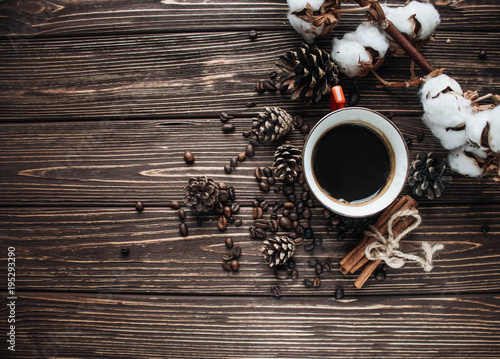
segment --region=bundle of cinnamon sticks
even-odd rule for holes
[[[376,260],[372,261],[367,258],[365,254],[365,248],[376,240],[373,237],[365,236],[359,244],[340,261],[340,266],[339,270],[344,274],[353,273],[361,269],[361,272],[354,284],[359,289],[361,288],[373,272],[382,261]],[[388,221],[395,213],[409,209],[414,209],[418,206],[418,202],[414,200],[411,196],[405,195],[392,203],[382,214],[374,226],[383,236],[387,234],[388,230]],[[412,217],[407,217],[393,223],[393,232],[395,237],[401,233],[416,220]]]

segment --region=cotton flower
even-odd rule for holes
[[[461,147],[453,150],[449,152],[448,159],[448,163],[451,169],[459,173],[473,177],[477,177],[483,175],[483,170],[480,165],[477,159],[484,159],[487,157],[485,153],[469,145],[465,145]]]

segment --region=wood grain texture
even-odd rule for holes
[[[250,101],[256,101],[260,105],[277,106],[318,115],[326,113],[330,109],[327,99],[320,104],[307,108],[299,101],[292,101],[286,96],[276,93],[257,94],[254,83],[268,77],[280,55],[297,47],[300,41],[292,31],[266,31],[255,41],[251,41],[245,32],[220,32],[115,36],[97,37],[32,39],[26,42],[0,41],[1,64],[0,71],[0,121],[100,119],[127,119],[151,117],[178,118],[213,116],[219,111],[241,109]],[[436,43],[427,46],[422,52],[435,68],[446,67],[448,73],[462,84],[463,88],[476,90],[483,94],[490,92],[499,93],[499,33],[440,32]],[[421,107],[416,88],[374,89],[378,82],[373,75],[360,79],[351,80],[342,75],[340,80],[347,92],[356,86],[364,99],[363,105],[379,111],[390,111],[400,114],[420,115]],[[409,80],[410,61],[406,58],[391,58],[386,60],[383,76],[389,80]],[[477,55],[483,49],[488,51],[487,59],[480,60]],[[330,50],[331,42],[325,41],[323,48]],[[460,57],[455,53],[459,47]],[[254,112],[242,110],[246,114]]]
[[[336,357],[347,358],[497,358],[500,354],[500,297],[487,295],[467,295],[403,297],[376,297],[354,298],[347,296],[343,301],[335,301],[328,297],[307,298],[239,297],[219,297],[215,298],[164,296],[125,296],[104,293],[94,295],[35,293],[23,293],[17,304],[19,310],[17,358],[68,357],[91,358],[99,357],[112,358],[132,357],[137,358],[328,358]]]
[[[353,283],[357,275],[342,275],[338,270],[338,263],[361,239],[352,233],[342,242],[336,241],[336,232],[326,232],[326,222],[320,209],[314,211],[311,224],[315,237],[323,238],[323,244],[308,252],[301,245],[294,256],[299,279],[278,280],[260,253],[261,241],[251,239],[247,231],[253,224],[251,208],[245,207],[235,217],[243,220],[243,226],[229,225],[225,232],[220,232],[216,223],[218,217],[214,215],[199,228],[190,210],[186,222],[190,230],[189,237],[179,236],[177,212],[168,208],[147,208],[138,214],[132,206],[128,209],[120,208],[3,208],[0,221],[5,224],[0,237],[3,247],[14,246],[16,250],[16,290],[26,291],[35,290],[80,291],[88,292],[107,291],[124,293],[262,295],[268,294],[272,285],[280,284],[284,295],[305,296],[331,295],[338,286],[355,295],[380,294],[403,294],[411,296],[417,293],[494,293],[500,291],[500,215],[500,205],[482,206],[453,206],[448,207],[436,206],[420,208],[423,219],[422,225],[404,240],[401,249],[410,253],[421,254],[420,242],[443,243],[446,247],[437,257],[434,270],[427,274],[413,262],[400,269],[388,269],[388,278],[381,282],[370,278],[361,291],[355,289]],[[230,236],[241,248],[240,269],[236,274],[222,270],[222,257],[228,250],[223,242]],[[304,279],[315,279],[315,271],[306,264],[312,256],[323,262],[333,263],[333,270],[320,275],[322,286],[311,290],[303,285]],[[124,258],[121,253],[121,247],[128,247],[131,253]],[[491,230],[486,234],[480,231],[483,224],[488,224]]]
[[[202,2],[195,0],[168,0],[164,1],[148,0],[137,2],[118,0],[111,1],[95,0],[82,2],[75,0],[4,0],[0,6],[0,35],[28,39],[35,37],[95,34],[121,34],[134,33],[202,31],[212,30],[290,30],[287,18],[288,7],[285,1],[269,0],[254,2],[246,0],[235,2],[221,0],[217,1]],[[495,0],[473,1],[469,0],[459,1],[437,1],[436,7],[440,13],[442,21],[439,29],[450,30],[475,30],[479,28],[483,31],[498,31],[500,11]],[[336,29],[355,28],[365,17],[361,14],[345,14]],[[405,0],[390,0],[389,5],[404,6]],[[355,8],[359,6],[345,1],[342,8]]]
[[[129,206],[140,200],[151,206],[164,206],[172,200],[182,200],[183,189],[190,177],[206,175],[218,180],[222,180],[235,187],[238,199],[243,205],[249,205],[256,196],[263,194],[253,174],[254,168],[272,166],[275,151],[280,142],[258,146],[254,157],[242,163],[229,175],[222,170],[232,157],[243,151],[248,142],[242,135],[242,131],[251,127],[251,118],[236,113],[237,118],[230,121],[237,129],[231,134],[222,133],[219,116],[203,119],[75,122],[15,124],[3,124],[0,136],[0,204],[6,206],[88,205]],[[431,203],[468,203],[480,201],[497,204],[500,197],[500,186],[489,178],[466,178],[451,171],[452,181],[445,189],[442,196]],[[445,159],[447,153],[421,122],[419,118],[397,116],[392,119],[406,137],[412,139],[410,156],[413,160],[418,152],[426,153],[433,151]],[[283,141],[288,140],[299,148],[303,147],[304,135],[294,129]],[[282,194],[273,192],[284,183],[280,181],[265,196],[270,203],[286,200]],[[192,151],[196,159],[194,165],[187,165],[182,158],[186,150]],[[312,126],[320,117],[304,117],[305,121]],[[422,141],[416,139],[422,130],[425,136]],[[407,185],[403,193],[412,192]],[[256,114],[260,108],[251,109]],[[422,203],[429,202],[423,198]]]

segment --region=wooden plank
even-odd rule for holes
[[[22,291],[37,290],[66,291],[212,295],[267,295],[273,285],[280,285],[285,296],[331,296],[337,287],[343,288],[350,295],[396,294],[401,295],[453,293],[498,293],[500,288],[500,235],[500,204],[487,206],[433,206],[420,208],[424,223],[402,242],[401,250],[410,253],[421,254],[420,242],[443,243],[446,247],[436,258],[434,271],[426,273],[414,263],[409,263],[400,269],[387,269],[388,277],[385,281],[376,281],[372,276],[361,290],[354,288],[355,275],[343,275],[337,271],[340,259],[358,244],[360,237],[350,233],[344,241],[337,241],[335,232],[326,232],[326,221],[318,208],[313,213],[311,224],[315,238],[323,238],[323,244],[307,252],[303,246],[298,247],[294,258],[299,275],[298,279],[278,280],[260,253],[261,240],[252,240],[247,231],[253,224],[251,208],[245,206],[235,217],[243,220],[243,226],[229,225],[225,232],[220,232],[217,226],[217,215],[209,216],[202,226],[197,226],[194,215],[189,210],[186,222],[190,230],[187,238],[179,235],[179,222],[176,211],[166,208],[147,208],[138,214],[133,207],[127,208],[3,208],[0,218],[2,225],[1,238],[3,248],[15,246],[16,260],[16,288]],[[224,243],[229,236],[242,248],[238,273],[227,272],[222,269],[222,256],[228,251]],[[315,269],[308,266],[309,259],[315,257],[321,262],[333,263],[333,269],[320,274],[321,286],[317,288],[305,288],[303,280],[316,278]],[[120,250],[125,247],[129,248],[129,256],[123,256]],[[486,223],[491,230],[484,234],[481,229]],[[0,265],[6,270],[6,261],[2,260]],[[263,218],[270,218],[270,210]]]
[[[283,297],[279,300],[271,297],[222,297],[136,296],[102,293],[95,295],[36,293],[22,293],[16,304],[19,320],[16,324],[16,358],[69,357],[92,358],[98,357],[119,358],[125,353],[133,358],[269,358],[274,357],[299,358],[407,358],[497,358],[500,354],[499,295],[459,295],[396,297],[348,297],[341,301],[335,301],[328,297],[304,298]]]
[[[236,2],[222,1],[201,2],[194,0],[175,0],[159,1],[147,0],[137,3],[120,0],[111,1],[95,0],[90,1],[62,0],[49,1],[43,0],[4,0],[0,6],[0,35],[7,36],[11,39],[30,39],[34,37],[97,34],[119,34],[145,32],[167,32],[238,30],[255,29],[265,31],[269,29],[287,31],[291,29],[286,18],[288,7],[284,1],[266,0],[255,2],[244,0]],[[498,18],[500,14],[497,4],[494,0],[463,0],[458,2],[448,1],[446,5],[436,5],[442,19],[439,30],[498,31]],[[345,14],[337,27],[337,31],[347,28],[353,28],[365,18],[362,14]],[[403,6],[406,0],[391,0],[390,5]],[[343,8],[356,8],[357,6],[346,1]]]
[[[319,115],[328,111],[329,107],[327,99],[318,105],[305,108],[300,101],[293,101],[278,93],[257,94],[255,90],[255,82],[268,77],[280,55],[297,47],[299,43],[295,33],[270,31],[262,34],[256,41],[251,41],[244,32],[219,32],[158,35],[136,35],[81,38],[63,38],[33,39],[19,46],[13,45],[8,41],[0,41],[2,60],[0,67],[0,121],[98,119],[107,118],[114,119],[156,117],[168,118],[213,116],[222,110],[240,111],[244,114],[254,113],[253,109],[244,110],[246,102],[256,101],[261,105],[285,107],[293,111]],[[499,93],[500,70],[498,65],[500,33],[440,32],[437,42],[424,48],[423,53],[436,68],[443,67],[467,89],[477,90],[482,94],[490,92]],[[357,86],[363,98],[363,105],[381,111],[389,111],[399,114],[420,115],[421,109],[416,88],[374,89],[379,82],[371,75],[361,79],[351,79],[341,76],[341,84],[348,90]],[[387,59],[383,76],[390,80],[409,80],[410,61],[404,57]],[[486,60],[480,60],[477,53],[484,48],[488,53]],[[324,41],[324,49],[330,49],[330,41]],[[460,57],[456,55],[456,46],[460,46]]]
[[[175,199],[182,199],[184,187],[191,176],[207,175],[218,181],[222,180],[235,187],[239,201],[248,206],[255,197],[263,194],[253,174],[255,167],[272,166],[276,147],[286,139],[299,148],[303,147],[304,135],[294,129],[283,141],[259,146],[256,150],[256,155],[242,163],[229,175],[222,169],[232,157],[243,151],[248,142],[240,132],[251,127],[251,119],[236,112],[237,117],[230,122],[237,128],[233,133],[223,134],[219,117],[196,120],[107,121],[15,124],[3,124],[0,136],[0,205],[7,206],[123,205],[132,206],[138,199],[150,206],[163,206]],[[500,196],[500,186],[490,178],[467,178],[450,171],[452,182],[445,189],[441,197],[431,203],[470,203],[474,202],[497,203]],[[426,153],[433,151],[445,159],[447,153],[417,117],[397,117],[392,120],[412,142],[410,155],[413,160],[418,152]],[[284,195],[273,191],[283,184],[281,180],[265,196],[270,203],[286,200]],[[182,158],[185,150],[193,151],[196,159],[194,165],[187,165]],[[320,118],[305,117],[305,121],[312,126]],[[416,139],[422,130],[425,136],[421,142]],[[412,192],[407,185],[404,194]]]

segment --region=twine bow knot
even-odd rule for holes
[[[420,264],[426,272],[430,272],[433,268],[432,260],[435,253],[445,247],[441,244],[437,244],[433,246],[427,242],[422,242],[422,248],[424,252],[424,257],[411,254],[405,254],[399,250],[399,241],[410,232],[418,227],[423,221],[417,209],[408,209],[394,213],[389,220],[387,230],[389,234],[385,238],[373,225],[365,234],[376,239],[376,241],[367,246],[365,250],[366,257],[371,260],[383,260],[389,266],[393,268],[400,268],[404,265],[405,261],[414,261]],[[416,221],[409,226],[394,238],[393,229],[393,222],[398,218],[412,216]]]

